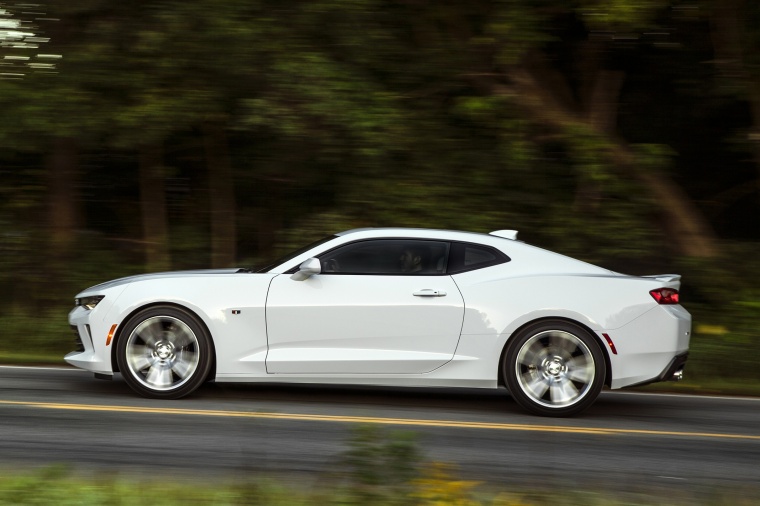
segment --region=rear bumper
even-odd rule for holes
[[[680,381],[683,377],[683,373],[688,357],[688,352],[675,356],[670,363],[662,372],[659,376],[650,380],[632,385],[628,386],[640,386],[659,382],[674,381]]]
[[[670,365],[663,372],[654,382],[671,381],[680,381],[683,377],[683,373],[688,357],[688,352],[678,355],[672,360]]]
[[[625,326],[604,332],[610,336],[616,347],[618,354],[609,353],[612,376],[610,385],[613,389],[671,380],[682,370],[688,356],[691,327],[691,315],[680,306],[658,306],[637,318]]]

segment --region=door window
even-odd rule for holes
[[[385,275],[440,275],[446,273],[449,243],[436,241],[396,239],[358,241],[338,248],[320,256],[323,274]]]

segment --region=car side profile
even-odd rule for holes
[[[507,388],[517,404],[537,415],[570,416],[589,408],[605,385],[613,389],[659,381],[680,379],[688,353],[692,317],[679,303],[680,275],[628,276],[517,241],[515,231],[497,231],[490,234],[422,229],[381,228],[351,230],[322,239],[254,273],[246,269],[183,271],[132,276],[96,285],[79,293],[68,320],[77,337],[78,350],[65,355],[66,362],[107,378],[118,372],[133,390],[146,397],[172,399],[189,395],[205,382],[268,382],[436,387]]]

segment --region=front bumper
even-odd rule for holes
[[[99,374],[106,375],[112,375],[111,365],[109,360],[107,364],[102,360],[93,352],[78,352],[71,352],[64,356],[64,360],[68,363],[76,367]]]
[[[76,307],[69,314],[69,323],[77,338],[77,350],[65,355],[64,360],[75,367],[101,374],[112,374],[112,370],[109,347],[105,347],[105,338],[107,331],[103,322],[92,318],[93,310],[87,310],[81,307]],[[95,340],[98,335],[103,335],[101,346],[97,346]]]

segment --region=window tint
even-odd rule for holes
[[[431,275],[442,274],[446,272],[449,244],[445,242],[417,240],[385,239],[360,241],[346,245],[321,255],[322,272],[326,274]]]
[[[494,252],[471,246],[465,246],[464,253],[464,266],[469,267],[492,262],[497,258]]]
[[[454,274],[486,267],[508,262],[511,259],[502,252],[492,247],[467,243],[453,243],[451,247],[451,253],[449,263],[449,273]]]

